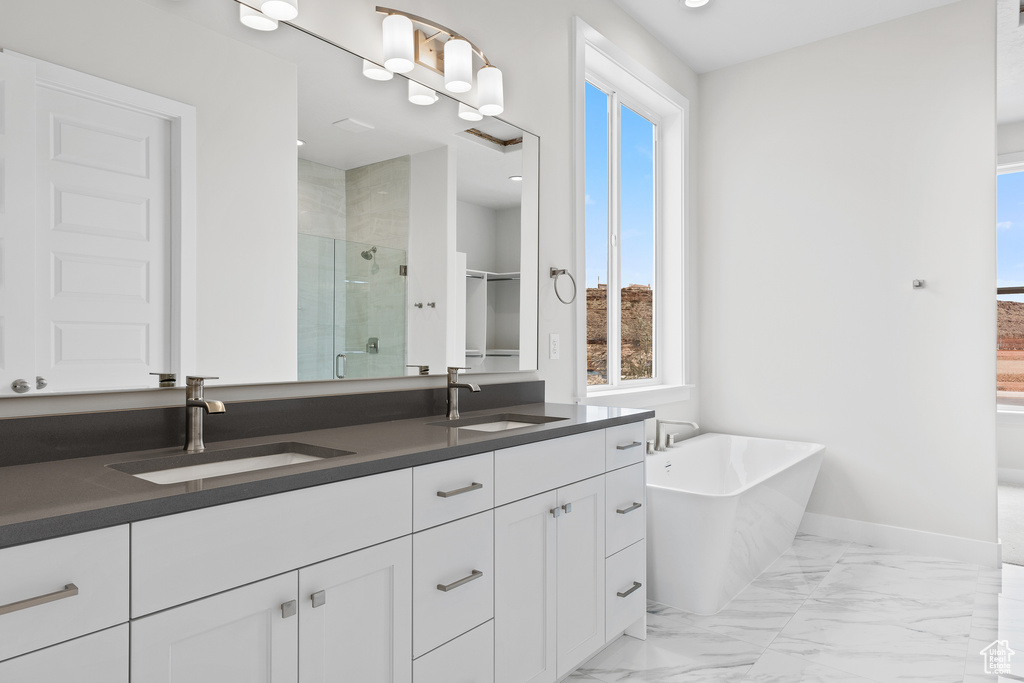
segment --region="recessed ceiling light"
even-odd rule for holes
[[[701,7],[708,4],[709,0],[684,0],[684,4],[688,7],[694,8]]]
[[[297,139],[297,146],[303,146],[305,143],[305,141],[301,139]]]
[[[522,176],[520,175],[513,175],[508,177],[509,180],[515,182],[521,182],[522,180]]]

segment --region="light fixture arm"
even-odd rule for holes
[[[438,32],[429,38],[432,39],[442,32],[452,38],[459,38],[466,41],[474,52],[480,57],[486,67],[491,65],[485,54],[473,43],[459,33],[435,22],[410,13],[385,7],[377,6],[375,12],[387,15],[391,15],[395,14],[404,16],[413,22],[430,28]]]

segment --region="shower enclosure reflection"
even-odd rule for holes
[[[299,234],[299,380],[362,378],[401,375],[405,370],[406,344],[405,306],[406,296],[405,277],[400,275],[400,266],[406,263],[406,251],[344,240]]]

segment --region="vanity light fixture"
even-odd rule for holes
[[[475,109],[485,116],[495,116],[503,112],[503,79],[501,70],[491,64],[484,53],[474,44],[453,30],[425,18],[388,8],[377,6],[376,12],[386,15],[383,22],[383,48],[384,66],[394,73],[408,73],[417,63],[443,76],[446,89],[454,93],[466,93],[472,89],[474,54],[478,56],[483,65],[477,74],[478,88],[478,105]]]
[[[244,25],[250,28],[261,31],[272,31],[278,28],[278,20],[270,17],[255,9],[240,3],[239,8],[240,22]]]
[[[363,63],[362,72],[364,76],[373,80],[383,81],[387,81],[392,79],[395,73],[364,58]]]
[[[483,120],[483,115],[476,109],[464,103],[459,103],[458,112],[458,116],[464,120],[475,122]]]
[[[298,15],[298,0],[263,0],[260,6],[262,13],[274,19],[286,21],[293,19]]]
[[[423,106],[430,105],[436,102],[439,98],[436,92],[430,88],[422,85],[415,81],[408,80],[408,98],[411,103]]]

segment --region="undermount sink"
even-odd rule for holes
[[[535,426],[548,423],[568,419],[563,417],[544,416],[507,413],[503,414],[480,416],[428,423],[432,426],[439,426],[485,432],[496,432]]]
[[[294,442],[283,442],[244,447],[205,451],[200,453],[175,455],[108,465],[112,469],[158,484],[172,484],[279,467],[353,454],[353,452]]]

